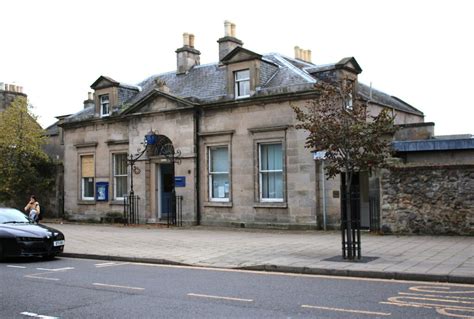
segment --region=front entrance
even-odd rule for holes
[[[174,164],[167,164],[156,164],[156,179],[155,198],[157,199],[156,204],[156,209],[158,220],[162,221],[167,220],[169,216],[175,216],[174,193]]]

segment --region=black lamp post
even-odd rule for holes
[[[130,191],[129,196],[134,196],[133,183],[133,178],[134,172],[135,172],[139,173],[139,169],[135,166],[135,164],[144,153],[145,153],[149,146],[152,146],[156,144],[157,136],[154,132],[150,130],[150,132],[146,134],[144,140],[143,144],[144,146],[143,150],[139,150],[134,154],[130,154],[129,158],[127,160],[127,164],[131,165],[130,166]]]

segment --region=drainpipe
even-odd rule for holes
[[[200,149],[199,145],[200,145],[199,141],[200,123],[200,113],[201,111],[199,107],[196,107],[194,114],[194,122],[195,128],[194,126],[195,135],[194,139],[196,156],[195,159],[196,163],[195,168],[195,183],[196,205],[196,224],[199,225],[201,224],[200,198]]]

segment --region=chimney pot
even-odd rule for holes
[[[189,34],[187,33],[183,33],[183,46],[189,46]]]
[[[294,49],[294,53],[295,59],[299,59],[300,58],[299,55],[299,50],[300,50],[299,46],[295,46]]]
[[[192,48],[194,48],[194,41],[195,37],[194,34],[189,34],[189,46]]]
[[[227,20],[224,21],[225,32],[225,36],[231,36],[231,22],[230,22]]]
[[[236,25],[233,23],[231,23],[231,35],[232,37],[236,37]]]
[[[310,62],[311,63],[312,58],[311,54],[312,54],[311,50],[307,50],[307,62]]]
[[[308,61],[308,50],[304,50],[303,53],[303,59],[304,61]]]
[[[88,92],[88,100],[93,100],[93,93],[92,92]]]

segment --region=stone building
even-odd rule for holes
[[[136,85],[129,85],[101,75],[90,87],[95,91],[84,103],[83,109],[77,113],[62,119],[64,146],[64,162],[65,214],[71,220],[96,220],[114,214],[122,214],[124,198],[129,191],[132,175],[135,194],[139,196],[139,223],[158,223],[165,220],[170,211],[169,196],[182,196],[183,223],[248,227],[314,228],[323,226],[337,227],[339,223],[339,179],[327,181],[321,175],[320,165],[304,146],[306,133],[294,127],[296,120],[290,104],[303,105],[316,96],[315,84],[322,79],[342,80],[348,78],[356,82],[361,69],[355,58],[345,58],[336,63],[320,65],[311,62],[311,52],[295,47],[295,58],[290,58],[277,53],[261,54],[246,49],[235,33],[235,25],[225,22],[225,35],[218,40],[219,62],[200,65],[200,52],[194,45],[194,35],[183,33],[183,47],[176,49],[177,65],[176,70],[151,76]],[[374,114],[387,107],[396,114],[396,124],[423,123],[423,113],[399,99],[358,82],[355,98],[363,99]],[[148,148],[132,170],[126,160],[135,154],[150,130],[157,135],[158,146]],[[367,222],[369,199],[365,196],[362,210]],[[369,177],[360,177],[368,192]],[[107,194],[97,192],[97,185],[103,185]]]

